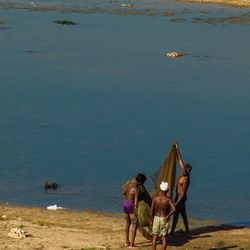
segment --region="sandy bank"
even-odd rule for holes
[[[87,250],[104,249],[128,249],[123,246],[124,240],[124,236],[123,232],[124,224],[123,216],[114,214],[110,215],[84,211],[82,212],[64,210],[58,211],[50,211],[40,208],[25,208],[10,206],[0,205],[0,249],[11,249],[40,250],[44,249],[48,250],[65,249],[78,250],[83,249]],[[212,222],[203,222],[192,220],[191,227],[192,228],[190,237],[186,237],[181,231],[177,234],[176,238],[170,240],[168,249],[218,249],[229,249],[233,248],[243,250],[250,249],[250,229],[241,227],[223,226],[215,227]],[[23,239],[14,239],[7,236],[12,227],[21,227],[31,235]],[[145,240],[139,232],[136,242],[140,249],[151,250],[151,242]]]
[[[234,0],[177,0],[175,1],[181,2],[185,2],[202,3],[219,4],[220,4],[233,7],[246,8],[250,8],[250,0],[238,0],[240,1]]]

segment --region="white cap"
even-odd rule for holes
[[[166,182],[162,181],[160,185],[160,189],[163,191],[167,191],[168,189],[168,182]]]

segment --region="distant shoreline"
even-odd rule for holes
[[[131,7],[121,6],[122,5],[112,6],[113,5],[101,6],[77,7],[78,8],[72,7],[67,7],[59,5],[60,6],[54,5],[56,6],[44,5],[28,4],[8,3],[0,2],[0,9],[22,9],[27,10],[50,11],[63,11],[75,13],[84,13],[88,14],[93,13],[105,13],[124,14],[128,15],[133,14],[140,14],[144,13],[142,9],[136,10],[135,6],[131,5]],[[191,3],[210,4],[215,4],[224,5],[225,7],[244,8],[250,8],[250,0],[238,0],[240,1],[234,0],[175,0],[172,2],[183,2],[181,3],[187,2]],[[155,15],[153,8],[151,11],[144,12],[150,15]]]
[[[228,7],[245,8],[250,8],[250,0],[238,0],[240,1],[234,0],[175,0],[178,2],[185,2],[196,3],[213,4],[218,4],[223,5]]]

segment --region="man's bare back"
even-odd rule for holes
[[[172,200],[166,196],[160,195],[161,196],[156,196],[153,201],[154,205],[154,215],[166,218],[166,219],[170,218],[167,216],[174,210],[174,206]]]
[[[134,202],[138,195],[138,192],[137,183],[133,180],[131,181],[125,186],[124,191],[124,195],[126,200]]]
[[[161,191],[160,195],[155,196],[152,203],[151,210],[151,215],[153,220],[152,223],[152,232],[153,236],[152,247],[153,250],[156,250],[157,244],[157,237],[163,236],[162,237],[162,250],[166,250],[167,246],[167,239],[168,223],[170,216],[174,213],[175,209],[175,206],[171,198],[167,197],[168,187],[168,183],[163,181],[160,185],[160,189]]]

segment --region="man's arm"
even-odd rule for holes
[[[177,158],[182,170],[185,168],[184,162],[183,162],[181,154],[179,149],[179,145],[176,143],[175,145],[177,153]]]
[[[123,195],[126,197],[128,189],[129,183],[129,181],[128,181],[123,185],[122,190],[123,188]]]
[[[150,206],[152,205],[152,199],[145,187],[144,186],[144,191],[142,195],[142,199]]]
[[[155,199],[153,199],[151,207],[151,217],[153,220],[155,213]]]
[[[138,206],[138,198],[139,192],[138,188],[137,188],[135,196],[134,205],[136,209]]]
[[[169,214],[166,216],[164,218],[165,221],[168,221],[170,217],[176,210],[176,208],[171,198],[169,203],[171,207]]]

